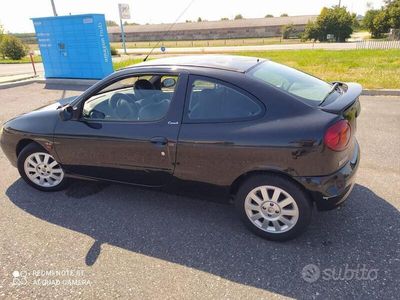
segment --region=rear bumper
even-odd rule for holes
[[[360,157],[360,149],[356,140],[352,158],[340,169],[331,175],[314,177],[297,177],[296,179],[311,193],[316,205],[319,210],[328,210],[333,209],[343,203],[351,192],[355,182],[355,176],[359,165]]]

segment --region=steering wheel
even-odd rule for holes
[[[125,100],[129,102],[130,103],[132,103],[132,99],[129,95],[122,93],[116,93],[111,96],[112,97],[108,100],[108,104],[110,108],[114,111],[115,111],[117,104],[119,100]]]

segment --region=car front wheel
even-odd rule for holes
[[[41,191],[57,191],[62,189],[66,186],[67,180],[65,177],[65,173],[60,165],[54,158],[54,157],[37,144],[31,143],[22,150],[18,157],[18,169],[21,176],[28,184]]]
[[[250,229],[258,235],[267,239],[281,241],[288,240],[294,238],[303,232],[309,224],[311,217],[312,207],[311,203],[306,194],[298,185],[283,177],[268,175],[258,175],[250,178],[241,186],[236,197],[236,207],[244,222]]]

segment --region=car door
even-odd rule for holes
[[[150,186],[163,186],[173,175],[176,157],[176,145],[182,113],[187,79],[187,75],[172,73],[151,73],[132,74],[119,78],[94,95],[89,95],[84,101],[81,117],[75,120],[60,121],[55,128],[55,149],[59,160],[67,172],[84,176]],[[169,79],[169,85],[175,80],[175,84],[164,90],[160,82],[164,78]],[[142,86],[142,90],[135,90],[136,86]],[[152,84],[154,89],[144,89]],[[157,82],[151,82],[155,77]]]
[[[246,158],[250,159],[256,150],[252,145],[254,143],[253,138],[249,133],[254,125],[255,121],[264,115],[265,109],[264,105],[252,95],[242,89],[227,82],[210,77],[190,75],[183,119],[178,140],[178,153],[177,166],[174,176],[178,178],[183,178],[188,181],[207,183],[222,186],[230,185],[234,179],[241,175],[244,169],[250,165],[251,161],[242,159]]]

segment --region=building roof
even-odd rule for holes
[[[245,19],[233,20],[211,21],[181,23],[177,23],[172,27],[171,31],[207,30],[216,29],[237,28],[260,27],[282,26],[287,24],[300,25],[305,25],[311,20],[315,20],[317,16],[313,15],[306,15],[304,16],[295,16],[281,17],[261,18]],[[124,32],[129,33],[163,32],[168,31],[172,24],[150,24],[146,25],[128,25],[124,26]],[[116,26],[112,26],[107,28],[109,33],[120,33],[120,28]]]
[[[245,72],[252,67],[262,61],[264,61],[264,59],[253,57],[240,56],[230,55],[188,55],[186,56],[182,56],[163,58],[144,62],[134,65],[134,67],[147,66],[181,66],[200,67],[220,69],[239,72]]]

